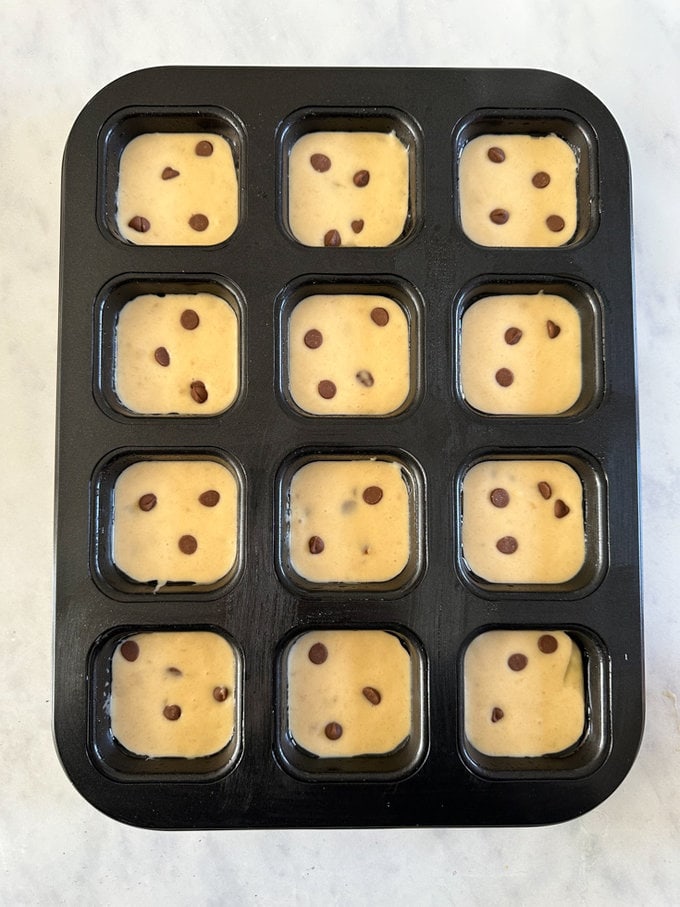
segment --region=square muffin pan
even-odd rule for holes
[[[559,75],[529,70],[160,68],[129,74],[102,90],[82,111],[69,136],[63,165],[56,515],[54,734],[60,758],[75,787],[97,808],[120,821],[153,829],[539,825],[573,819],[599,804],[621,783],[636,756],[644,720],[630,177],[625,143],[611,115],[589,91]]]

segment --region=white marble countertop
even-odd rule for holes
[[[4,591],[0,599],[0,758],[4,776],[0,833],[0,900],[8,904],[299,904],[486,903],[559,904],[677,904],[680,898],[680,629],[676,564],[680,543],[680,258],[677,251],[680,144],[677,92],[680,81],[680,13],[676,0],[571,0],[463,3],[459,0],[291,1],[287,4],[208,0],[184,5],[172,0],[125,0],[104,4],[88,0],[54,0],[48,5],[6,0],[1,9],[0,199],[3,326],[0,335],[0,382],[5,420],[0,498]],[[52,520],[61,157],[68,130],[79,111],[99,88],[128,71],[166,64],[532,67],[556,71],[586,85],[610,108],[626,136],[633,170],[647,674],[647,727],[639,758],[621,787],[595,811],[563,825],[536,829],[419,829],[379,831],[153,832],[123,826],[92,809],[70,784],[57,761],[51,734]]]

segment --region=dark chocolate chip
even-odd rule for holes
[[[509,212],[504,209],[498,208],[491,211],[489,216],[492,222],[498,225],[502,225],[506,223],[509,219]]]
[[[518,343],[522,336],[522,330],[514,326],[509,328],[505,332],[504,336],[505,342],[509,345],[514,345]]]
[[[363,369],[356,373],[356,378],[360,384],[366,387],[372,387],[374,384],[374,379],[372,373],[365,369]]]
[[[518,672],[523,670],[527,666],[528,662],[527,656],[521,653],[513,653],[508,659],[507,663],[511,670]]]
[[[498,508],[503,508],[508,505],[510,498],[508,491],[503,488],[494,488],[490,494],[490,500],[493,505]]]
[[[369,686],[363,687],[362,693],[364,696],[371,704],[376,705],[380,704],[382,698],[380,692],[374,688]]]
[[[213,489],[202,492],[198,499],[203,506],[210,507],[216,506],[220,500],[220,495],[218,491]]]
[[[142,511],[147,512],[151,510],[155,507],[157,502],[157,496],[153,493],[146,493],[139,498],[138,505]]]
[[[165,367],[169,366],[170,362],[170,358],[168,350],[164,347],[158,347],[154,352],[154,357],[156,361],[160,366]]]
[[[325,546],[324,542],[322,538],[318,536],[312,536],[309,540],[308,545],[310,553],[314,555],[322,553],[324,550]]]
[[[379,503],[383,496],[383,491],[381,487],[377,486],[370,486],[365,488],[362,494],[363,501],[370,505],[375,505]]]
[[[368,184],[370,179],[370,175],[369,171],[364,169],[356,172],[353,177],[353,181],[354,185],[360,188],[364,187]]]
[[[554,506],[554,514],[556,518],[560,519],[565,517],[570,511],[570,509],[566,503],[560,499],[556,499]]]
[[[518,547],[518,542],[513,536],[507,536],[497,540],[496,546],[499,552],[508,555],[515,553]]]
[[[207,140],[202,140],[197,143],[195,148],[195,152],[197,156],[208,157],[212,155],[213,151],[213,146],[211,142]]]
[[[314,664],[319,665],[324,663],[328,657],[328,649],[322,642],[315,642],[310,648],[308,652],[308,659]]]
[[[188,330],[193,330],[197,328],[200,320],[198,315],[193,309],[185,309],[181,315],[180,320],[182,327]]]
[[[329,247],[337,247],[341,245],[341,240],[340,233],[335,229],[330,229],[324,236],[324,246]]]
[[[499,707],[493,707],[491,715],[491,720],[493,724],[501,720],[504,716],[503,710]]]
[[[545,634],[540,636],[537,643],[538,649],[545,654],[552,654],[557,650],[558,646],[557,638],[550,634]]]
[[[383,307],[377,306],[372,309],[371,316],[372,321],[378,326],[383,327],[389,322],[389,312]]]
[[[149,220],[141,216],[134,216],[128,223],[129,227],[137,232],[143,233],[147,232],[150,228],[150,224]]]
[[[129,639],[122,643],[120,648],[120,652],[123,658],[129,662],[134,662],[138,658],[140,650],[137,642]]]
[[[163,180],[170,180],[175,178],[179,175],[179,171],[169,166],[164,168],[162,172],[161,176]]]
[[[179,719],[181,715],[181,709],[179,705],[173,704],[171,705],[167,705],[163,710],[163,714],[166,719],[170,721],[175,721]]]
[[[514,380],[514,376],[513,372],[509,369],[505,368],[501,368],[496,372],[495,377],[498,384],[503,387],[508,387],[512,384]]]
[[[189,224],[192,229],[198,232],[203,232],[209,227],[209,221],[207,216],[201,213],[198,213],[191,216],[189,220]]]
[[[199,404],[202,404],[206,402],[208,398],[208,392],[203,381],[196,380],[191,382],[190,389],[190,393],[193,400]]]
[[[551,179],[549,174],[543,171],[538,171],[532,178],[532,183],[536,188],[541,189],[546,188],[549,184]]]
[[[544,481],[538,482],[538,489],[541,495],[545,500],[549,500],[552,495],[552,489],[549,483]]]
[[[181,676],[183,672],[178,668],[174,666],[171,666],[167,668],[167,673],[168,673],[175,676]]]
[[[336,394],[337,390],[336,385],[332,381],[324,379],[318,383],[318,394],[324,399],[332,399]]]
[[[548,335],[550,339],[554,339],[560,334],[561,330],[560,326],[551,320],[546,321],[546,327]]]
[[[551,232],[559,232],[563,230],[565,226],[565,221],[561,216],[557,215],[550,215],[546,220],[546,224]]]
[[[311,155],[310,160],[311,165],[315,171],[323,173],[328,171],[331,166],[331,161],[329,157],[321,153],[316,153]]]
[[[198,547],[197,539],[191,535],[184,535],[179,538],[178,545],[181,552],[187,555],[191,555],[195,553]]]
[[[487,155],[490,161],[497,163],[502,163],[505,159],[505,154],[503,150],[499,147],[494,146],[488,149]]]
[[[339,723],[335,722],[331,722],[326,725],[325,730],[325,734],[328,739],[333,741],[339,739],[342,735],[343,731],[342,727]]]
[[[354,233],[357,234],[361,233],[364,227],[364,219],[356,219],[351,222],[351,227]]]
[[[212,694],[214,699],[218,702],[225,702],[229,695],[229,689],[225,686],[215,686]]]
[[[311,349],[317,349],[323,344],[323,334],[317,329],[309,329],[304,336],[304,344]]]

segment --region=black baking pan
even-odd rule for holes
[[[596,807],[621,783],[637,754],[644,718],[630,175],[626,147],[614,119],[598,99],[576,83],[551,73],[526,70],[187,68],[167,67],[129,74],[100,91],[77,118],[64,153],[62,192],[56,526],[54,733],[60,758],[75,787],[98,809],[123,822],[156,829],[536,825],[565,821]],[[134,752],[113,733],[111,699],[114,652],[131,635],[209,630],[228,642],[235,658],[233,731],[218,751],[191,756]],[[116,481],[131,463],[198,460],[222,464],[235,481],[238,514],[233,561],[219,580],[156,582],[132,577],[115,562]],[[569,746],[546,755],[482,753],[466,735],[465,656],[473,639],[492,630],[565,631],[579,651],[584,681],[583,731]],[[411,729],[381,751],[337,757],[316,754],[298,744],[290,731],[290,653],[302,633],[382,630],[406,656]],[[117,332],[122,309],[137,296],[204,292],[221,298],[237,320],[237,389],[228,405],[213,414],[140,413],[120,399],[116,388]],[[461,323],[466,312],[482,297],[555,293],[572,303],[582,330],[582,387],[571,405],[558,414],[486,414],[469,403],[460,376]],[[292,351],[287,319],[300,300],[317,293],[383,296],[395,301],[407,326],[410,384],[402,402],[385,415],[311,414],[291,396],[287,378]],[[582,492],[584,562],[571,578],[492,582],[477,573],[462,549],[465,477],[475,464],[559,461],[574,469]],[[405,483],[408,556],[391,577],[309,580],[295,563],[288,539],[296,512],[292,482],[297,471],[314,460],[335,465],[361,460],[398,469]],[[386,246],[312,246],[299,242],[291,225],[288,185],[291,151],[299,138],[318,131],[394,134],[407,151],[408,188],[402,227]],[[237,180],[237,224],[230,236],[211,245],[147,245],[130,241],[117,218],[119,168],[124,149],[136,136],[159,133],[220,135],[232,152]],[[575,229],[559,246],[483,246],[467,237],[460,222],[459,163],[464,149],[479,135],[556,135],[569,145],[577,161]]]

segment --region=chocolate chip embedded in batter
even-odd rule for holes
[[[201,405],[206,402],[208,398],[208,392],[204,383],[199,380],[191,381],[190,389],[190,393],[193,400]]]
[[[508,505],[510,498],[508,491],[503,488],[494,488],[489,495],[492,505],[498,508],[503,508]]]
[[[191,555],[195,553],[198,547],[197,539],[191,535],[184,535],[179,538],[178,545],[181,552],[187,555]]]
[[[170,674],[174,676],[181,676],[183,672],[178,668],[174,666],[170,666],[166,669],[168,674]]]
[[[554,514],[556,518],[561,519],[565,517],[570,511],[570,509],[566,503],[560,499],[556,499],[554,506]]]
[[[540,481],[537,486],[540,493],[542,497],[546,500],[550,499],[552,495],[552,489],[549,483],[544,481]]]
[[[537,642],[538,649],[545,654],[552,654],[557,650],[558,646],[557,638],[550,634],[545,634],[540,636]]]
[[[383,496],[383,491],[381,487],[377,486],[370,486],[365,488],[362,494],[363,501],[370,505],[375,505],[379,503]]]
[[[500,225],[504,225],[509,219],[509,212],[504,209],[498,208],[491,211],[489,215],[491,221],[495,224]]]
[[[323,334],[317,329],[309,329],[304,336],[304,344],[310,349],[317,349],[323,344]]]
[[[549,230],[553,232],[560,232],[564,229],[565,225],[565,221],[561,216],[557,215],[550,215],[546,220],[546,224]]]
[[[363,229],[365,224],[363,219],[359,219],[351,221],[351,227],[354,233],[357,234],[361,233]]]
[[[541,189],[546,187],[550,184],[551,179],[549,174],[543,171],[538,171],[532,178],[532,183],[536,188]]]
[[[337,389],[335,384],[329,380],[323,380],[319,382],[317,389],[320,396],[324,399],[332,399],[336,395]]]
[[[192,229],[198,232],[203,232],[209,227],[209,220],[207,216],[201,213],[198,213],[191,216],[189,220],[189,224]]]
[[[168,367],[170,363],[170,358],[168,350],[164,347],[158,347],[154,352],[154,356],[155,360],[160,366],[164,367]]]
[[[498,384],[503,387],[508,387],[512,384],[514,380],[514,376],[513,372],[509,369],[505,368],[501,368],[496,372],[495,377]]]
[[[364,187],[369,184],[370,178],[370,172],[364,169],[356,172],[353,177],[353,181],[354,185],[360,188]]]
[[[202,492],[198,499],[203,506],[210,507],[216,506],[220,500],[220,495],[218,491],[213,489]]]
[[[504,162],[505,158],[505,153],[502,148],[495,146],[488,149],[487,153],[488,159],[494,163],[500,163]]]
[[[208,157],[212,155],[213,151],[213,146],[211,142],[207,140],[202,140],[197,143],[195,148],[195,152],[197,156]]]
[[[527,666],[528,662],[527,656],[521,653],[514,653],[508,658],[507,663],[511,670],[518,672],[523,670]]]
[[[215,686],[212,694],[214,699],[218,702],[222,702],[226,701],[229,695],[229,691],[228,687],[224,686]]]
[[[356,378],[360,384],[366,387],[372,387],[374,384],[374,379],[372,374],[367,370],[363,369],[356,373]]]
[[[167,181],[175,178],[179,175],[179,171],[169,166],[164,168],[161,175],[162,180]]]
[[[518,343],[521,338],[523,333],[522,330],[514,326],[509,328],[505,332],[504,336],[505,342],[509,345],[514,345]]]
[[[322,538],[318,536],[312,536],[309,540],[308,545],[310,553],[314,555],[322,553],[324,550],[325,546],[324,542]]]
[[[504,711],[499,707],[493,707],[491,715],[491,720],[493,724],[501,720],[504,716]]]
[[[321,153],[316,153],[311,155],[310,159],[310,163],[314,170],[321,173],[326,172],[331,168],[331,161],[329,157]]]
[[[341,240],[340,233],[335,229],[330,229],[324,236],[324,246],[329,247],[337,247],[341,245]]]
[[[342,735],[343,731],[342,727],[339,723],[335,722],[329,722],[324,729],[326,737],[330,740],[335,740],[339,739]]]
[[[356,511],[357,503],[355,500],[350,499],[343,502],[341,506],[341,512],[344,514],[352,513],[355,509]]]
[[[554,339],[560,334],[561,330],[560,326],[551,320],[546,321],[546,327],[548,335],[550,339]]]
[[[509,555],[515,553],[518,548],[518,542],[513,536],[507,536],[499,539],[496,544],[497,549],[500,553]]]
[[[173,704],[171,705],[167,705],[163,710],[163,714],[166,719],[170,721],[174,721],[178,720],[181,716],[182,713],[180,705]]]
[[[380,704],[382,698],[380,693],[377,689],[367,686],[362,689],[363,696],[373,705],[377,705]]]
[[[138,658],[140,650],[137,642],[133,640],[127,640],[120,646],[120,652],[122,657],[129,662],[134,662]]]
[[[322,642],[315,642],[310,648],[308,652],[308,659],[314,664],[319,665],[324,663],[328,657],[328,649]]]
[[[183,328],[187,330],[193,330],[198,327],[200,320],[198,315],[193,309],[185,309],[180,316],[180,321]]]
[[[378,326],[383,327],[389,322],[389,313],[384,307],[378,306],[372,309],[370,316],[373,322]]]
[[[128,223],[129,227],[137,232],[142,233],[148,232],[150,228],[150,224],[149,220],[141,216],[134,216]]]
[[[148,512],[153,509],[156,505],[157,501],[157,496],[153,493],[146,493],[139,498],[138,504],[139,508],[144,512]]]

